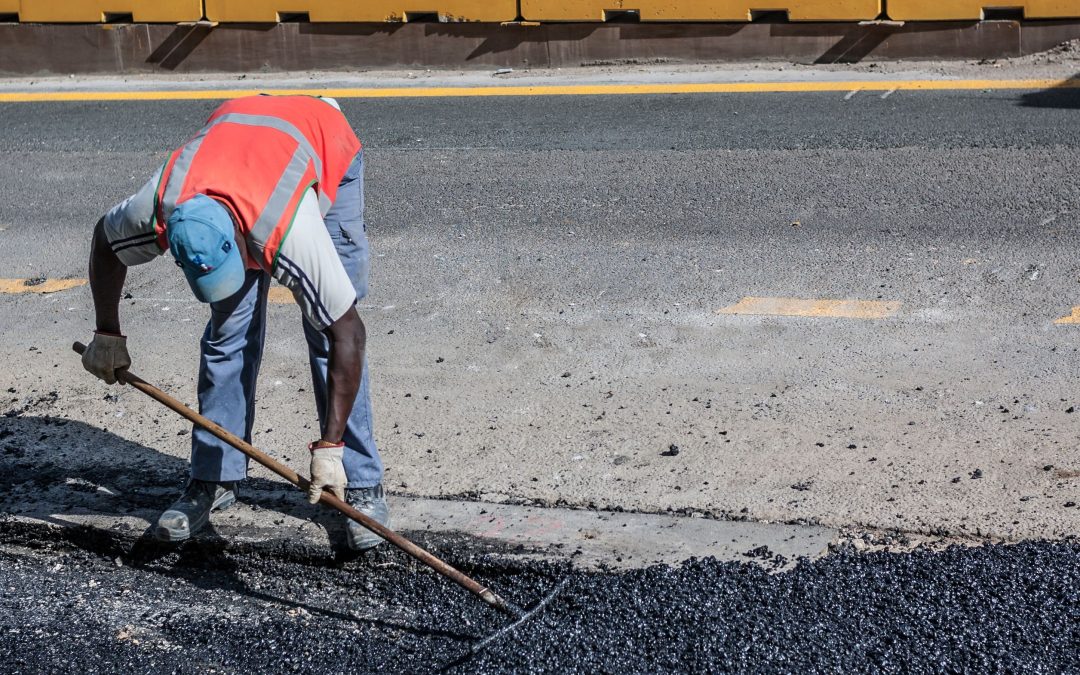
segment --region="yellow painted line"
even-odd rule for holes
[[[88,279],[47,279],[39,283],[34,283],[34,280],[20,279],[0,279],[0,294],[16,294],[29,293],[48,294],[83,286],[88,283]],[[268,301],[277,304],[296,304],[291,292],[285,287],[275,286],[268,291]]]
[[[901,303],[890,301],[877,301],[767,297],[744,297],[734,305],[717,310],[717,314],[746,315],[764,315],[810,317],[867,319],[881,319],[891,317],[899,310]]]
[[[0,102],[41,102],[223,100],[262,93],[276,95],[313,95],[340,98],[397,98],[606,95],[702,94],[713,93],[849,92],[856,89],[862,91],[999,90],[1030,90],[1060,88],[1080,88],[1080,79],[994,79],[990,80],[927,80],[796,82],[751,82],[658,84],[558,85],[461,87],[406,87],[315,89],[238,89],[204,90],[113,91],[0,92]]]
[[[59,292],[88,284],[86,279],[48,279],[36,284],[36,280],[19,279],[0,279],[0,293],[11,294],[32,293],[45,294]]]
[[[1080,324],[1080,306],[1073,307],[1069,316],[1064,317],[1057,319],[1054,323],[1059,325]]]
[[[295,300],[293,295],[289,289],[279,286],[274,286],[269,289],[268,296],[268,302],[276,304],[295,304]]]

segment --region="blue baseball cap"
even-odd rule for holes
[[[224,206],[207,196],[199,194],[177,205],[167,221],[166,230],[169,246],[178,266],[182,269],[194,294],[199,301],[209,303],[221,301],[233,295],[242,287],[246,272],[244,264],[235,242],[235,230],[232,218]]]

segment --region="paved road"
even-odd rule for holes
[[[344,101],[344,109],[367,146],[369,228],[377,257],[363,315],[369,327],[378,435],[390,469],[386,485],[399,494],[661,511],[1011,539],[1065,536],[1080,524],[1076,413],[1078,325],[1054,324],[1080,303],[1077,220],[1080,211],[1080,92],[999,91],[582,97]],[[0,278],[84,278],[87,237],[100,212],[133,190],[213,109],[208,101],[0,105]],[[184,424],[132,392],[110,390],[85,376],[67,346],[92,328],[86,287],[48,295],[0,294],[3,410],[22,412],[19,443],[40,432],[32,463],[0,456],[3,466],[25,472],[59,466],[74,476],[107,467],[121,484],[178,485],[188,447]],[[123,315],[139,374],[193,401],[197,343],[207,311],[190,299],[174,266],[162,261],[133,272]],[[299,466],[314,417],[295,306],[271,307],[270,349],[264,364],[256,441]],[[885,319],[835,318],[819,306],[803,317],[716,314],[746,297],[882,301]],[[48,443],[50,418],[73,418],[108,430],[135,444]]]
[[[264,481],[253,481],[247,507],[216,519],[220,530],[172,550],[150,544],[138,533],[184,479],[189,428],[133,391],[106,388],[83,373],[67,345],[90,334],[89,295],[83,285],[49,294],[21,293],[25,278],[82,279],[89,229],[103,210],[135,188],[208,113],[213,103],[95,103],[0,105],[0,360],[0,540],[0,660],[17,672],[72,668],[87,672],[448,669],[463,672],[642,670],[659,671],[1076,670],[1076,542],[1038,542],[898,554],[858,553],[854,549],[934,535],[971,540],[1059,538],[1078,532],[1077,323],[1060,322],[1080,303],[1077,220],[1080,210],[1080,91],[1051,92],[916,92],[345,101],[345,110],[367,144],[369,226],[376,255],[371,295],[362,305],[370,336],[377,427],[398,504],[411,495],[684,513],[851,528],[838,552],[781,574],[714,560],[618,573],[590,572],[488,556],[492,543],[419,532],[424,542],[521,603],[532,603],[563,577],[570,583],[541,616],[470,660],[467,648],[501,623],[477,604],[390,550],[356,560],[331,559],[324,543],[287,540],[315,517]],[[207,309],[192,301],[174,267],[165,261],[133,271],[123,312],[138,372],[186,401],[194,399],[195,356]],[[296,307],[274,304],[255,442],[301,469],[314,418]],[[29,512],[39,521],[90,523],[90,529],[50,532],[7,514]],[[782,564],[763,548],[758,562]]]
[[[774,576],[756,566],[697,559],[678,569],[660,566],[621,574],[572,572],[552,565],[507,565],[462,552],[461,541],[450,547],[451,559],[520,604],[531,606],[563,581],[565,585],[541,612],[474,655],[469,650],[510,622],[439,578],[385,552],[333,564],[279,551],[272,557],[205,539],[171,550],[153,546],[127,548],[108,536],[72,543],[56,536],[48,541],[0,526],[5,542],[0,551],[0,654],[7,672],[168,673],[364,672],[537,673],[682,673],[989,672],[1070,673],[1080,668],[1076,645],[1080,637],[1080,552],[1076,543],[1029,543],[906,554],[840,552]]]

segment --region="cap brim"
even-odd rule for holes
[[[199,301],[206,303],[213,303],[222,301],[232,296],[242,288],[246,273],[244,266],[238,255],[230,255],[223,264],[209,273],[193,276],[185,270],[188,282],[194,294]]]

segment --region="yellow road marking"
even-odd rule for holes
[[[7,294],[35,293],[42,294],[48,294],[83,286],[88,283],[88,279],[47,279],[39,283],[27,283],[28,279],[0,279],[0,293]],[[295,304],[294,296],[286,287],[274,286],[268,292],[268,301],[277,304]]]
[[[48,279],[36,284],[36,280],[19,279],[0,279],[0,293],[10,294],[33,293],[45,294],[59,292],[88,284],[86,279]]]
[[[397,98],[521,96],[606,95],[643,95],[666,94],[827,92],[873,91],[984,90],[1029,90],[1059,88],[1080,88],[1080,79],[1003,79],[999,80],[911,80],[796,82],[759,82],[638,84],[498,86],[470,87],[409,87],[310,89],[233,89],[209,90],[4,92],[0,92],[0,102],[131,101],[164,100],[221,100],[263,93],[277,95],[314,95],[338,98]]]
[[[289,289],[281,286],[274,286],[269,289],[268,296],[268,300],[270,303],[281,304],[294,304],[295,300],[293,295]]]
[[[1059,325],[1080,324],[1080,306],[1073,307],[1069,316],[1064,317],[1057,319],[1054,323]]]
[[[890,301],[874,301],[762,297],[744,297],[734,305],[717,310],[717,314],[748,315],[765,315],[811,317],[869,319],[879,319],[891,317],[899,310],[901,303]]]

